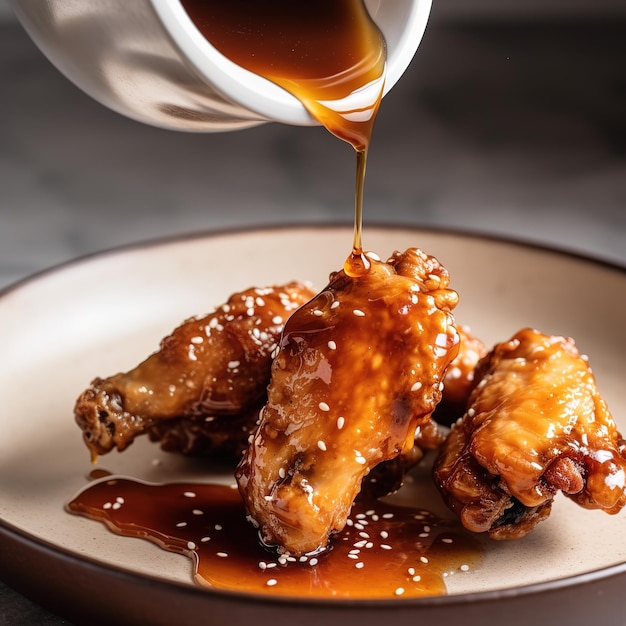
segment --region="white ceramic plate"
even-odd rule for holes
[[[323,287],[331,270],[340,267],[351,246],[351,229],[344,227],[300,227],[217,234],[164,241],[109,252],[57,268],[4,292],[0,299],[0,540],[0,576],[28,595],[77,621],[155,624],[242,623],[254,618],[258,624],[317,623],[378,623],[386,615],[399,626],[437,618],[439,624],[479,624],[487,617],[505,617],[510,626],[550,616],[571,624],[587,624],[603,616],[616,618],[626,577],[625,513],[615,516],[582,510],[563,498],[557,498],[551,518],[521,542],[487,544],[484,559],[466,575],[449,577],[449,596],[411,600],[373,601],[296,601],[201,590],[191,582],[191,563],[184,557],[167,553],[142,540],[117,537],[97,523],[65,513],[62,505],[84,485],[92,467],[71,413],[76,396],[92,378],[130,368],[157,348],[159,339],[190,315],[207,313],[235,290],[301,278]],[[626,325],[626,272],[622,269],[555,251],[477,236],[402,228],[369,227],[365,233],[366,247],[383,255],[415,245],[438,257],[449,270],[461,300],[455,315],[488,344],[503,340],[524,326],[575,337],[580,350],[588,354],[601,390],[622,429],[626,431]],[[203,466],[161,452],[147,441],[138,441],[126,453],[103,456],[100,467],[149,481],[207,480]],[[434,500],[425,506],[438,511],[442,505]]]

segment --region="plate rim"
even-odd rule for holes
[[[185,232],[142,239],[108,247],[76,256],[35,271],[0,288],[0,299],[32,283],[62,271],[69,270],[83,264],[119,254],[130,253],[145,249],[178,244],[186,241],[209,240],[232,236],[274,232],[313,230],[353,229],[353,222],[343,220],[334,222],[298,222],[275,224],[263,224],[252,226],[238,226]],[[454,227],[414,224],[402,222],[387,222],[382,221],[368,223],[366,229],[384,231],[401,230],[414,231],[437,235],[449,235],[474,240],[481,240],[550,253],[621,272],[626,272],[626,261],[622,262],[605,258],[587,251],[579,251],[561,244],[552,244],[521,236]]]

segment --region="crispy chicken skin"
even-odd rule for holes
[[[586,358],[581,356],[572,339],[546,335],[531,329],[522,329],[508,341],[497,345],[479,364],[466,413],[453,427],[434,465],[435,481],[448,505],[458,513],[464,526],[474,532],[488,532],[493,539],[511,539],[523,536],[549,515],[554,495],[560,491],[583,507],[615,514],[625,505],[626,446],[605,403],[600,396]]]
[[[478,363],[487,353],[487,349],[484,343],[472,333],[471,329],[465,325],[457,325],[460,339],[459,351],[447,370],[444,379],[444,388],[441,401],[437,406],[433,414],[433,418],[437,423],[448,426],[455,422],[465,411],[466,405],[473,386],[475,370]]]
[[[234,427],[232,421],[240,422],[250,415],[256,418],[253,410],[263,404],[274,351],[286,319],[300,306],[315,294],[309,287],[300,283],[293,282],[283,286],[249,289],[232,295],[227,302],[205,317],[186,321],[161,342],[160,349],[130,371],[103,379],[97,377],[76,401],[75,418],[83,433],[83,438],[94,459],[114,448],[122,451],[139,435],[168,420],[186,418],[206,421],[215,418],[204,441],[205,446],[226,441],[223,436],[233,430],[238,443],[241,438],[241,423]],[[168,429],[154,430],[153,438],[162,439]],[[180,433],[182,427],[179,422],[171,427]],[[223,416],[239,416],[232,420]]]
[[[381,462],[409,453],[414,448],[416,427],[427,423],[440,397],[445,369],[458,351],[458,336],[451,313],[458,300],[457,293],[448,288],[449,276],[437,260],[414,248],[395,254],[386,264],[372,257],[369,273],[351,278],[342,271],[332,274],[327,287],[289,318],[284,330],[279,353],[273,363],[267,403],[262,409],[258,428],[235,474],[251,520],[259,527],[262,542],[295,555],[324,550],[332,533],[342,529],[365,475]]]

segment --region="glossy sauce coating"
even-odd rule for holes
[[[121,535],[148,539],[166,550],[186,555],[194,561],[194,578],[198,584],[218,589],[297,597],[367,598],[415,597],[446,594],[445,577],[452,572],[462,576],[479,557],[479,551],[472,539],[453,523],[441,521],[426,510],[408,508],[373,500],[356,503],[345,530],[334,537],[331,550],[319,556],[290,557],[265,550],[260,544],[255,530],[246,520],[243,504],[235,486],[211,484],[149,484],[126,478],[106,477],[91,484],[66,505],[69,511],[104,523],[112,530]]]
[[[475,383],[464,417],[455,423],[435,463],[434,472],[436,483],[449,506],[458,513],[465,527],[476,532],[487,532],[495,539],[518,538],[531,531],[537,523],[548,517],[555,494],[560,492],[584,508],[599,509],[611,514],[618,513],[626,503],[626,445],[605,402],[601,397],[587,358],[580,354],[572,338],[548,335],[527,327],[519,331],[509,340],[498,344],[478,364]]]

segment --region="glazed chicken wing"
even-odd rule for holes
[[[214,447],[230,441],[231,430],[239,446],[246,420],[251,420],[244,438],[254,425],[254,409],[263,404],[271,366],[272,357],[285,321],[296,309],[314,295],[309,286],[293,282],[280,287],[252,288],[232,295],[227,302],[206,317],[188,320],[163,339],[159,350],[129,372],[120,373],[105,379],[97,378],[79,397],[75,406],[75,418],[83,433],[83,437],[94,458],[113,449],[124,450],[137,436],[154,428],[153,439],[163,439],[167,433],[164,421],[186,418],[205,422],[204,446]],[[172,422],[172,435],[185,435],[184,424]]]
[[[434,468],[435,481],[448,505],[459,514],[463,525],[471,531],[486,532],[495,539],[509,539],[523,536],[549,515],[554,495],[560,491],[583,507],[615,514],[625,505],[626,447],[606,405],[600,396],[586,358],[580,355],[571,339],[547,335],[525,328],[507,341],[498,345],[480,363],[466,413],[452,428]]]
[[[293,554],[305,554],[326,548],[330,535],[343,527],[365,475],[378,464],[414,449],[416,427],[427,422],[440,397],[445,369],[457,353],[458,335],[450,312],[459,298],[448,286],[448,273],[436,260],[415,248],[395,255],[386,263],[372,258],[369,273],[353,278],[341,271],[333,274],[327,287],[286,322],[279,353],[273,364],[267,404],[262,408],[259,426],[235,474],[251,520],[260,527],[260,537],[266,544]]]

